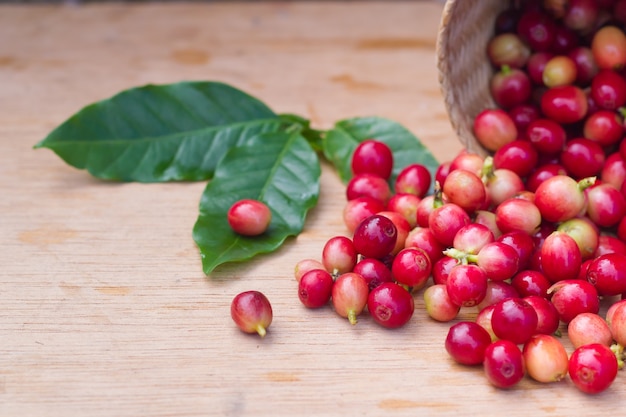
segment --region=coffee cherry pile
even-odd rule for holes
[[[429,171],[418,163],[405,168],[390,186],[393,156],[384,143],[371,139],[359,145],[352,156],[353,179],[348,183],[343,218],[350,236],[333,236],[323,248],[321,261],[306,259],[296,265],[299,298],[306,307],[317,308],[329,305],[355,325],[358,314],[369,313],[383,327],[400,327],[410,321],[416,296],[423,296],[426,313],[434,321],[451,323],[444,345],[451,358],[460,364],[483,367],[487,381],[499,388],[510,388],[526,377],[546,384],[568,377],[579,390],[591,394],[603,391],[613,383],[623,363],[626,340],[626,186],[626,71],[626,0],[530,0],[517,2],[497,17],[494,34],[485,50],[495,70],[489,89],[498,107],[484,110],[474,120],[475,137],[491,154],[484,156],[465,150],[439,166],[431,179]],[[460,311],[474,311],[473,319],[460,318]],[[562,338],[568,337],[574,351],[568,352]]]
[[[445,349],[456,362],[466,365],[483,365],[487,381],[500,388],[510,388],[526,376],[545,383],[562,380],[568,375],[577,387],[588,393],[601,392],[612,383],[623,364],[623,347],[626,342],[626,244],[615,233],[615,228],[602,226],[589,215],[589,191],[600,185],[594,176],[577,180],[565,174],[544,178],[533,192],[527,189],[525,179],[507,168],[495,168],[493,158],[462,151],[454,159],[438,168],[433,179],[425,166],[414,164],[404,168],[390,187],[389,182],[394,157],[385,143],[369,138],[356,148],[352,161],[354,177],[347,187],[343,219],[351,237],[340,235],[328,238],[321,252],[321,259],[302,259],[294,267],[299,299],[306,308],[321,308],[330,305],[337,314],[355,325],[360,314],[368,313],[378,325],[388,328],[401,327],[409,322],[415,310],[414,296],[422,295],[427,315],[437,322],[453,322],[445,341]],[[565,324],[574,352],[569,356],[560,338],[560,324]],[[475,320],[457,320],[462,309],[475,309]],[[362,182],[378,185],[361,187],[357,193],[352,185]],[[599,316],[602,302],[609,306],[605,317]],[[369,171],[364,160],[374,161]],[[434,194],[427,193],[434,182]]]
[[[367,311],[375,322],[386,328],[402,327],[412,318],[415,306],[412,290],[423,289],[431,275],[432,267],[431,257],[423,248],[405,246],[409,233],[416,223],[417,207],[431,186],[432,177],[428,168],[418,164],[409,165],[395,178],[393,191],[390,185],[390,179],[394,164],[392,151],[385,143],[372,139],[364,141],[356,148],[351,160],[353,176],[346,189],[347,203],[343,212],[343,219],[351,236],[334,236],[327,240],[322,250],[321,260],[303,259],[295,266],[295,276],[298,282],[298,296],[303,305],[309,308],[319,308],[331,304],[334,310],[352,324],[356,324],[359,315]],[[437,246],[437,251],[442,252],[443,246]]]
[[[487,380],[497,388],[510,388],[526,377],[546,384],[568,378],[583,392],[593,394],[607,390],[623,366],[626,341],[626,180],[626,55],[626,0],[520,0],[497,16],[494,34],[485,51],[495,70],[489,89],[498,107],[484,110],[474,120],[474,136],[491,154],[484,156],[464,150],[439,166],[433,176],[426,167],[417,163],[404,167],[392,182],[394,159],[390,147],[374,138],[362,141],[351,156],[352,178],[347,185],[343,218],[348,234],[330,237],[321,250],[321,259],[302,259],[294,266],[300,302],[309,309],[330,307],[354,326],[360,315],[367,314],[384,328],[399,328],[409,323],[415,311],[415,296],[423,297],[426,314],[434,321],[451,324],[443,344],[450,357],[461,365],[482,366]],[[248,332],[258,331],[260,321],[269,326],[267,307],[252,307],[240,328]],[[573,352],[567,352],[562,337],[570,340]]]

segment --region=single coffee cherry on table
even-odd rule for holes
[[[240,293],[234,297],[231,303],[231,317],[239,329],[246,333],[257,333],[264,338],[273,318],[273,313],[271,305],[267,297],[259,291],[252,290]]]

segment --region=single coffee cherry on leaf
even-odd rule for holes
[[[258,200],[250,199],[243,199],[234,203],[229,209],[227,215],[228,222],[233,231],[239,234],[247,236],[256,236],[265,232],[270,224],[272,216],[270,209],[266,204]]]

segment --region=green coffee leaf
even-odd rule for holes
[[[68,164],[80,169],[85,169],[96,177],[109,180],[152,182],[179,180],[203,180],[211,177],[217,164],[227,150],[259,134],[281,130],[287,124],[264,104],[257,99],[231,86],[217,82],[183,82],[169,85],[148,85],[127,90],[105,100],[88,105],[59,126],[34,147],[51,149]]]
[[[386,143],[392,150],[394,157],[394,166],[391,183],[402,169],[411,164],[418,163],[424,165],[434,175],[439,163],[427,148],[409,131],[404,127],[396,122],[381,117],[349,118],[348,119],[337,122],[333,128],[327,132],[323,143],[325,156],[336,168],[342,181],[346,184],[352,176],[351,167],[351,157],[358,144],[367,139],[374,139]]]
[[[322,144],[324,132],[323,130],[313,129],[310,124],[310,120],[303,117],[295,114],[285,113],[278,116],[287,123],[300,127],[302,136],[306,138],[309,143],[314,150],[322,152],[323,150],[323,144]]]
[[[246,144],[229,150],[216,168],[214,177],[204,190],[200,204],[200,213],[193,230],[193,237],[200,250],[204,273],[209,274],[218,266],[227,262],[242,261],[249,259],[258,254],[273,251],[283,244],[287,237],[299,234],[303,228],[307,212],[317,203],[320,186],[320,166],[316,153],[297,129],[290,132],[266,133],[250,139]],[[267,204],[272,212],[272,220],[267,231],[259,236],[249,237],[238,235],[231,230],[227,221],[227,211],[233,203],[244,198],[257,199]]]

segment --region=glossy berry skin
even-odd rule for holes
[[[343,211],[343,219],[348,231],[352,233],[363,220],[386,209],[384,202],[372,197],[360,197],[358,198],[347,201]]]
[[[527,303],[531,305],[537,314],[537,324],[534,334],[554,334],[558,329],[560,323],[559,320],[559,314],[555,307],[548,299],[538,295],[532,295],[521,298]]]
[[[541,109],[544,115],[558,123],[565,124],[575,123],[584,119],[588,111],[588,103],[587,98],[583,90],[576,86],[572,85],[568,85],[550,88],[541,96]]]
[[[487,291],[487,285],[488,279],[484,272],[477,265],[469,264],[460,264],[451,269],[446,282],[446,288],[449,296],[453,303],[461,307],[469,307],[477,305],[485,298]]]
[[[611,70],[605,70],[600,71],[594,78],[591,84],[591,97],[600,108],[608,110],[615,110],[626,104],[626,80],[623,79],[621,75]]]
[[[587,312],[597,314],[599,311],[600,305],[597,291],[593,285],[586,281],[576,279],[560,281],[553,285],[548,291],[551,296],[551,300],[559,314],[559,319],[564,323],[568,323],[579,314]]]
[[[467,254],[477,254],[486,244],[494,241],[494,235],[488,227],[482,224],[476,223],[470,223],[459,230],[456,234],[453,241],[453,247]]]
[[[622,138],[624,132],[623,121],[621,117],[616,112],[609,110],[599,110],[590,115],[585,121],[583,128],[583,133],[584,137],[603,147],[614,145]]]
[[[612,345],[613,339],[609,326],[605,320],[600,315],[592,313],[580,313],[568,323],[567,334],[574,348],[594,343],[599,343],[609,347]]]
[[[386,328],[396,328],[404,326],[411,318],[415,309],[413,297],[409,292],[399,285],[394,283],[383,283],[371,291],[368,297],[367,304],[367,308],[370,314],[376,323]]]
[[[514,107],[508,110],[509,115],[513,120],[517,128],[518,132],[523,135],[529,123],[541,117],[539,109],[535,104],[528,103],[524,103]]]
[[[298,296],[303,305],[308,308],[319,308],[327,304],[331,296],[333,281],[332,275],[323,269],[314,269],[304,274],[299,282],[298,289]]]
[[[429,215],[428,226],[436,239],[444,246],[448,246],[452,245],[456,233],[463,227],[471,223],[471,220],[469,215],[464,209],[457,205],[452,203],[448,203],[434,209]]]
[[[417,226],[424,227],[429,227],[429,222],[430,214],[440,206],[435,204],[435,195],[431,194],[421,199],[418,205],[416,213],[416,222]]]
[[[564,232],[573,238],[576,242],[580,250],[582,259],[585,260],[592,258],[599,244],[599,232],[597,227],[586,217],[576,217],[561,223],[557,227],[558,231]]]
[[[324,269],[324,265],[319,261],[315,259],[309,258],[305,258],[297,262],[294,268],[294,276],[297,282],[301,281],[302,276],[311,270],[316,269]]]
[[[460,307],[452,302],[448,296],[445,284],[435,284],[426,288],[423,295],[426,312],[427,312],[430,318],[440,322],[448,322],[455,319],[460,311]]]
[[[448,174],[449,174],[452,161],[445,161],[438,166],[435,172],[434,179],[436,183],[443,184],[445,181],[445,177],[446,179]]]
[[[427,193],[431,186],[432,177],[430,172],[423,164],[410,164],[401,170],[394,182],[394,190],[396,194],[412,194],[422,199]]]
[[[597,175],[601,172],[603,166],[606,158],[603,148],[599,143],[587,138],[575,138],[567,142],[560,155],[560,162],[570,176],[576,179],[580,179]]]
[[[256,332],[259,336],[264,337],[273,319],[273,313],[271,305],[267,297],[259,291],[252,290],[237,294],[232,301],[230,307],[231,317],[239,329],[244,332],[252,334]]]
[[[357,252],[352,240],[345,236],[334,236],[326,242],[322,250],[322,263],[325,269],[334,276],[335,276],[352,271],[357,261]]]
[[[484,179],[488,202],[490,203],[492,207],[498,205],[507,199],[514,197],[525,190],[525,186],[521,177],[513,171],[500,168],[502,169],[496,169],[490,174],[486,175]]]
[[[447,256],[443,256],[434,263],[432,272],[433,280],[433,284],[441,284],[446,285],[447,281],[450,271],[455,267],[461,263],[458,260],[452,257]]]
[[[576,81],[576,64],[573,59],[565,55],[557,55],[546,62],[542,76],[543,84],[547,87],[553,87],[571,84]]]
[[[386,205],[391,196],[391,191],[388,182],[384,178],[368,173],[361,173],[352,177],[348,183],[346,189],[346,196],[347,200],[352,200],[361,197],[370,197],[378,200]]]
[[[538,155],[537,151],[529,141],[518,139],[504,145],[494,153],[494,167],[497,169],[508,169],[516,173],[521,177],[526,177],[537,166],[538,160]]]
[[[560,124],[553,120],[545,118],[540,118],[530,123],[526,130],[526,135],[528,139],[533,145],[540,155],[552,155],[557,154],[562,151],[567,139],[566,132],[564,128]]]
[[[586,190],[587,204],[586,213],[590,220],[594,222],[597,226],[607,228],[617,225],[626,215],[626,198],[613,185],[603,183],[593,186]]]
[[[616,343],[622,346],[626,346],[626,299],[622,299],[611,306],[607,312],[606,318],[612,337]]]
[[[502,231],[498,227],[496,223],[496,216],[494,212],[490,210],[477,210],[473,216],[473,222],[487,227],[491,232],[495,239],[497,239],[503,235]]]
[[[443,257],[443,251],[445,248],[434,236],[431,230],[427,227],[419,227],[419,226],[412,229],[407,236],[405,242],[405,248],[413,247],[422,249],[427,253],[430,259],[433,264]]]
[[[505,65],[515,68],[522,68],[526,63],[530,54],[530,48],[516,33],[508,32],[498,34],[489,40],[487,47],[487,55],[490,61],[495,68],[500,68]]]
[[[591,344],[578,347],[572,354],[570,358],[568,370],[569,376],[576,387],[583,392],[590,394],[597,394],[607,389],[613,382],[617,375],[618,369],[618,365],[616,357],[609,347],[599,344]]]
[[[540,184],[546,180],[552,177],[559,175],[567,175],[568,173],[566,169],[562,164],[558,163],[552,163],[548,163],[542,164],[530,173],[526,180],[526,189],[534,193]]]
[[[362,222],[357,227],[354,233],[352,241],[357,252],[365,257],[369,257],[381,259],[390,254],[395,247],[398,233],[393,221],[386,217],[381,215],[373,215]]]
[[[521,231],[513,231],[501,235],[497,238],[497,242],[503,243],[513,248],[517,252],[518,262],[518,270],[526,269],[530,261],[532,255],[535,250],[535,244],[531,236]]]
[[[601,234],[598,238],[598,245],[595,252],[593,256],[596,257],[600,256],[606,253],[610,253],[617,252],[617,253],[626,254],[626,242],[623,241],[614,236]]]
[[[488,280],[486,296],[483,299],[477,306],[478,310],[480,310],[490,305],[499,303],[499,302],[509,298],[515,298],[520,297],[515,288],[506,281],[496,281]]]
[[[541,272],[536,270],[527,269],[518,272],[511,280],[511,284],[517,291],[521,297],[534,296],[539,296],[548,299],[548,290],[552,284]]]
[[[491,343],[491,338],[488,332],[477,323],[469,321],[461,321],[451,326],[445,340],[445,348],[448,353],[457,363],[465,365],[478,365],[484,362],[485,355],[485,351]]]
[[[353,272],[348,272],[339,276],[332,287],[331,300],[336,313],[340,316],[348,319],[351,325],[357,324],[357,316],[361,314],[367,303],[369,292],[368,284],[364,278],[358,274]]]
[[[516,140],[518,135],[517,127],[507,112],[501,109],[486,109],[477,115],[474,121],[473,130],[476,137],[480,144],[488,150],[494,152],[506,144]]]
[[[489,345],[485,351],[485,357],[483,363],[485,374],[489,382],[496,387],[504,389],[512,387],[522,380],[525,374],[525,367],[522,352],[516,344],[507,340],[498,340]]]
[[[568,220],[582,213],[585,207],[585,198],[583,190],[577,181],[570,177],[565,175],[557,175],[547,179],[540,184],[535,191],[535,204],[539,210],[543,219],[547,221],[556,223]]]
[[[545,240],[541,246],[540,250],[541,256],[540,260],[542,271],[547,278],[552,282],[573,279],[577,278],[582,262],[582,256],[578,245],[574,239],[565,232],[555,231],[550,234]]]
[[[394,159],[392,151],[386,143],[372,139],[367,139],[360,143],[355,149],[351,159],[351,167],[353,175],[366,174],[372,174],[387,180],[392,173]]]
[[[523,351],[524,363],[528,375],[536,381],[545,383],[556,382],[561,380],[568,375],[568,355],[562,343],[555,337],[549,334],[538,334],[533,336],[524,344]]]
[[[492,317],[492,326],[494,333],[498,338],[511,341],[517,344],[524,344],[535,332],[538,321],[538,317],[534,308],[524,300],[519,298],[510,298],[500,302],[495,305]]]
[[[472,172],[478,175],[481,171],[483,167],[484,163],[484,157],[478,154],[464,149],[457,154],[455,158],[451,162],[447,176],[452,171],[460,169]],[[446,182],[444,181],[439,183],[443,185]]]
[[[542,219],[541,214],[538,208],[533,202],[524,199],[514,198],[503,201],[495,210],[496,218],[496,222],[497,226],[503,233],[507,233],[515,231],[521,231],[527,234],[531,235],[539,228]]]
[[[531,54],[529,58],[527,63],[526,70],[529,76],[534,83],[538,86],[543,86],[543,75],[545,68],[547,64],[555,55],[554,53],[546,51],[544,52],[539,51]]]
[[[599,70],[592,53],[591,48],[584,46],[576,46],[567,55],[576,63],[576,83],[581,86],[588,86]]]
[[[394,258],[391,271],[394,278],[398,283],[408,286],[413,290],[418,290],[424,287],[431,274],[432,266],[430,259],[424,250],[417,248],[405,248],[398,253]]]
[[[447,197],[449,202],[459,206],[470,213],[485,205],[486,197],[486,189],[480,177],[472,172],[460,168],[449,173],[443,185],[443,192]]]
[[[623,189],[626,178],[626,162],[622,153],[624,152],[617,151],[609,154],[606,158],[605,162],[599,175],[602,181],[602,183],[611,185],[622,192],[622,195],[626,196]],[[626,141],[621,141],[620,146],[626,153]]]
[[[227,213],[227,220],[232,230],[236,233],[246,236],[257,236],[264,233],[268,228],[270,224],[272,215],[268,206],[264,203],[258,200],[250,199],[244,199],[236,202],[230,207]]]
[[[411,228],[417,227],[417,208],[421,199],[413,194],[404,193],[406,194],[394,194],[387,203],[387,210],[399,213],[405,218]]]
[[[497,336],[493,332],[491,324],[491,320],[494,308],[495,308],[495,304],[491,304],[479,310],[474,321],[486,330],[489,334],[491,338],[492,342],[498,340]]]
[[[552,47],[555,37],[555,24],[552,18],[545,12],[538,10],[529,10],[522,14],[519,19],[516,30],[520,37],[527,42],[531,49],[535,51],[549,51]]]
[[[514,274],[518,272],[519,264],[519,257],[518,253],[513,247],[501,242],[492,242],[483,246],[476,256],[469,256],[484,272],[489,279],[495,281],[503,281],[512,278]]]
[[[495,73],[490,80],[490,92],[499,107],[506,109],[525,103],[530,97],[532,88],[530,79],[526,73],[520,69],[504,66],[501,70]]]
[[[594,285],[597,291],[600,296],[610,296],[619,295],[626,292],[626,255],[618,253],[609,253],[600,256],[592,260],[587,270],[586,278],[590,283]]]
[[[385,282],[393,282],[393,276],[390,269],[382,261],[372,258],[364,258],[355,265],[352,272],[354,272],[362,276],[366,281],[370,290],[371,290]]]
[[[595,28],[600,11],[600,3],[603,1],[587,0],[570,0],[563,17],[563,22],[564,26],[572,31],[576,31],[580,33],[587,33]]]
[[[378,213],[376,214],[386,217],[391,220],[394,225],[396,229],[396,242],[391,252],[392,255],[396,255],[400,250],[404,249],[407,238],[411,228],[407,220],[399,213],[387,210]]]
[[[606,26],[596,32],[592,40],[591,47],[594,59],[598,66],[603,69],[615,69],[623,67],[626,63],[626,37],[621,29],[615,26]]]

